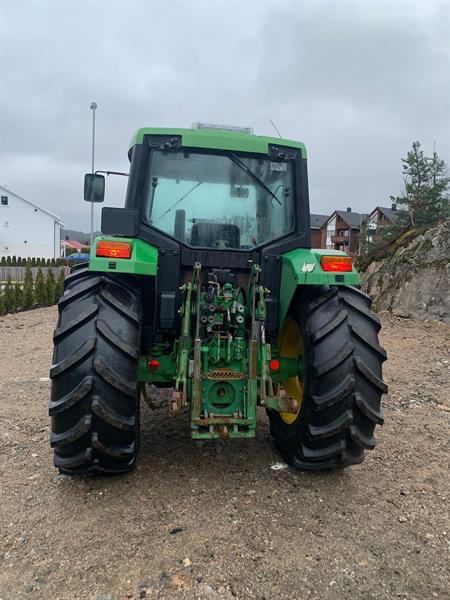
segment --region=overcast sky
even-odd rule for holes
[[[252,126],[257,134],[275,135],[269,119],[273,119],[284,137],[301,140],[308,148],[311,212],[326,213],[349,206],[360,213],[389,202],[389,196],[402,191],[401,160],[414,140],[420,140],[429,153],[434,147],[449,164],[450,75],[449,50],[450,31],[449,2],[317,2],[204,2],[62,1],[55,2],[0,0],[1,69],[0,74],[0,183],[61,216],[67,227],[89,230],[89,205],[82,200],[83,174],[90,170],[92,101],[98,102],[96,160],[97,169],[127,170],[127,145],[134,131],[141,126],[189,127],[196,121]],[[107,180],[107,205],[123,206],[125,177]],[[96,206],[97,225],[101,209]]]

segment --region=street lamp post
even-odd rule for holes
[[[96,102],[91,102],[90,108],[93,112],[92,131],[92,162],[91,169],[93,175],[94,173],[95,148],[95,112],[98,106]],[[93,246],[94,230],[94,204],[95,203],[91,202],[91,209],[90,222],[91,226],[90,233],[90,245],[91,251]]]

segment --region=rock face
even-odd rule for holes
[[[413,238],[403,247],[399,247],[394,253],[383,260],[372,262],[361,276],[363,289],[373,298],[375,311],[387,310],[400,317],[410,317],[421,320],[434,319],[450,322],[450,291],[449,287],[450,265],[450,224],[446,223]]]

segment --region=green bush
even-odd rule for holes
[[[55,298],[55,278],[51,266],[49,266],[45,283],[46,305],[50,305],[54,304]]]
[[[38,306],[45,306],[46,302],[46,284],[44,276],[42,272],[41,267],[39,267],[36,275],[34,291],[35,293],[35,300]]]
[[[15,310],[17,310],[23,308],[23,291],[20,283],[16,282],[14,286],[14,290]]]
[[[0,316],[2,316],[7,313],[6,312],[4,302],[4,296],[3,291],[0,290]]]
[[[14,288],[12,284],[11,276],[9,274],[7,280],[4,290],[3,298],[5,310],[6,313],[12,312],[16,309],[15,301],[15,297]]]
[[[61,267],[59,274],[55,287],[55,303],[59,302],[59,298],[63,295],[64,291],[65,269]]]
[[[25,274],[24,278],[23,297],[23,308],[32,308],[34,301],[33,278],[31,267],[32,262],[28,259],[26,266]]]

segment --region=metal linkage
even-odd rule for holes
[[[193,304],[193,295],[199,296],[201,264],[195,262],[192,281],[185,284],[180,288],[185,295],[183,304],[180,310],[182,318],[182,331],[179,348],[178,356],[177,375],[175,383],[175,387],[170,405],[170,414],[174,415],[181,409],[187,405],[188,397],[188,380],[189,358],[192,344],[191,329],[192,317],[193,311],[197,308],[197,304]]]
[[[260,269],[258,265],[252,265],[251,277],[249,283],[249,296],[252,301],[252,337],[250,343],[254,351],[249,362],[249,389],[251,390],[252,398],[255,397],[255,401],[254,406],[258,400],[261,406],[281,412],[290,412],[295,413],[298,409],[298,404],[295,399],[287,396],[284,390],[280,385],[276,387],[278,393],[275,393],[269,365],[271,361],[271,347],[269,343],[266,343],[265,334],[266,307],[265,298],[269,291],[258,284]],[[259,359],[260,369],[259,386],[255,381],[255,371],[253,367],[253,357],[259,347]]]
[[[195,263],[194,270],[193,280],[195,284],[195,292],[196,296],[195,300],[196,318],[195,328],[194,349],[193,379],[192,402],[191,413],[200,416],[202,396],[202,366],[201,361],[202,357],[201,352],[200,323],[201,282],[201,267],[200,263]]]
[[[254,424],[253,428],[256,429],[256,408],[258,397],[258,380],[257,376],[258,356],[258,347],[261,337],[261,323],[265,318],[265,310],[261,311],[261,301],[259,297],[262,289],[259,285],[259,277],[261,270],[259,265],[252,263],[248,286],[248,297],[251,308],[251,323],[249,349],[248,374],[246,401],[247,416],[252,419]]]

